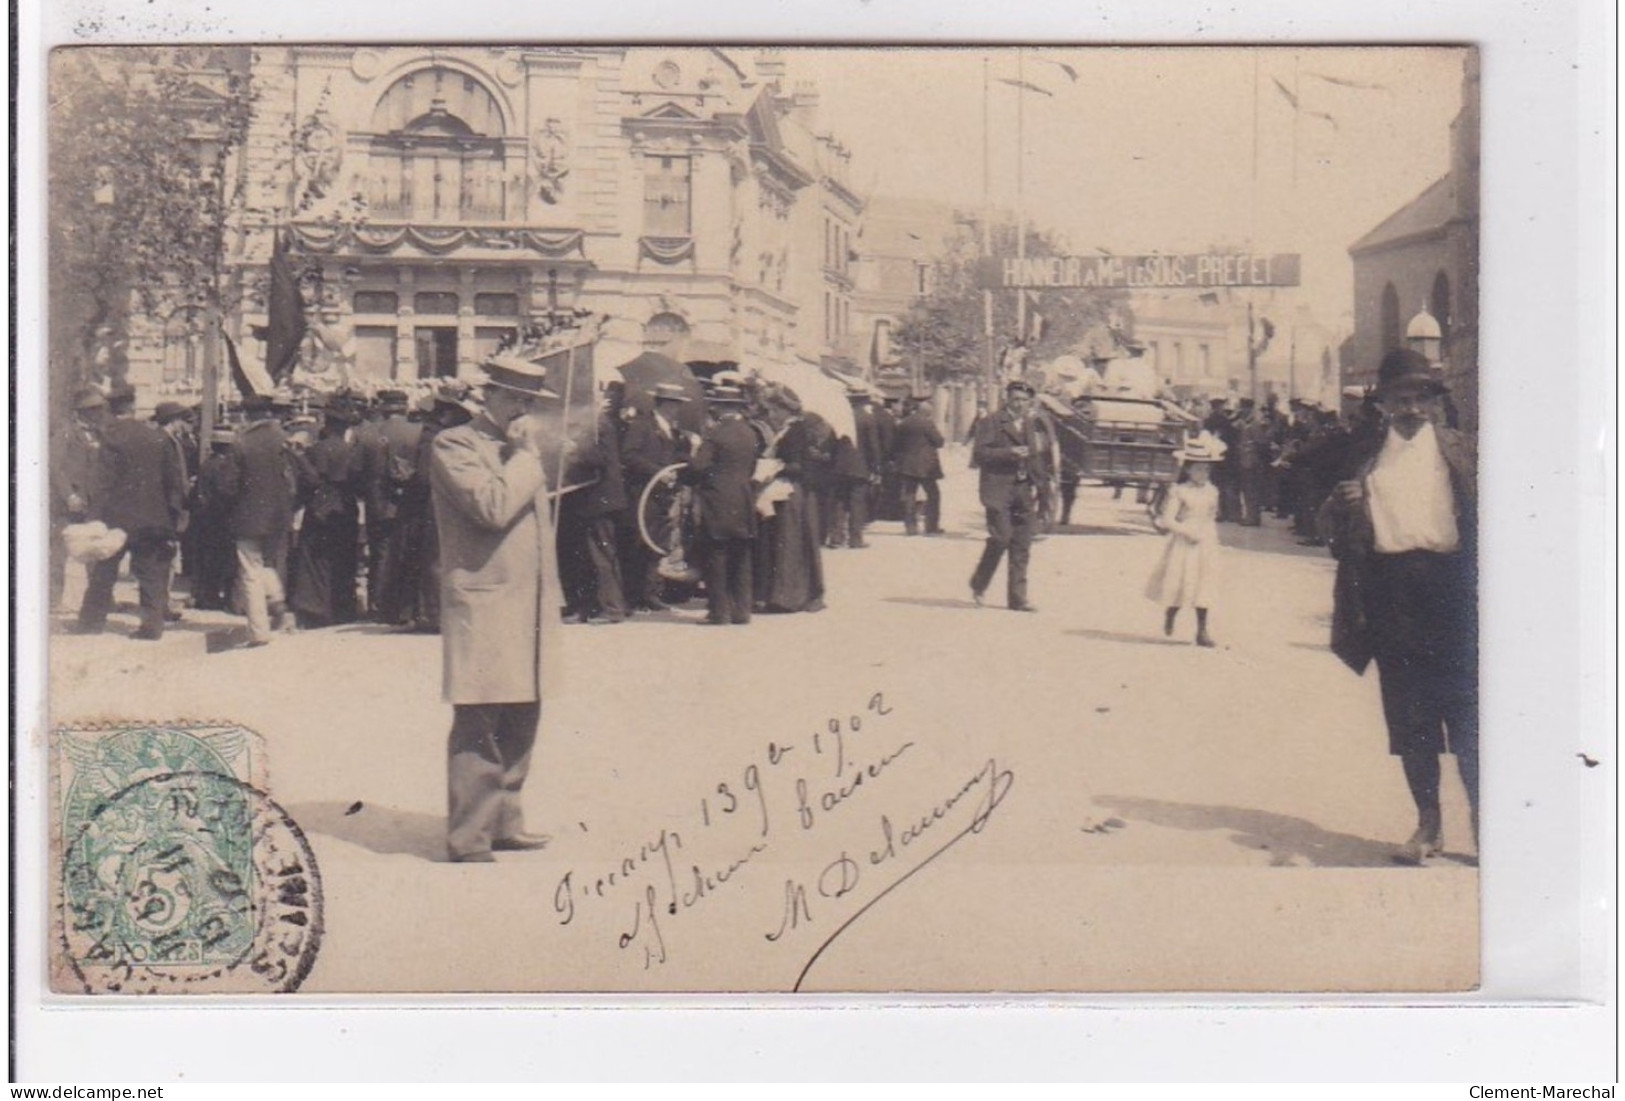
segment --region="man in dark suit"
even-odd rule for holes
[[[647,485],[660,471],[677,460],[680,438],[676,425],[677,411],[690,400],[679,385],[663,382],[656,387],[648,403],[641,401],[630,402],[624,415],[620,441],[620,456],[629,507],[638,508]],[[636,515],[626,524],[623,560],[623,580],[630,607],[653,612],[667,609],[660,597],[662,583],[658,571],[660,557],[645,544],[638,531]]]
[[[834,549],[844,544],[853,549],[865,549],[864,530],[869,522],[871,489],[880,477],[882,458],[879,443],[879,429],[866,391],[853,391],[847,396],[854,412],[854,439],[838,438],[833,453],[834,490],[832,495],[828,545]]]
[[[263,646],[271,640],[271,631],[287,629],[288,620],[285,591],[279,570],[292,519],[295,483],[284,432],[274,415],[274,403],[269,396],[255,395],[243,400],[243,410],[248,419],[232,447],[232,461],[224,487],[233,503],[229,526],[236,545],[240,601],[249,622],[249,646]]]
[[[581,607],[582,622],[613,625],[623,622],[628,614],[619,554],[619,529],[623,526],[629,507],[621,463],[619,422],[625,384],[611,382],[606,390],[596,428],[596,439],[577,454],[572,468],[591,482],[577,493],[582,511],[586,557],[590,570],[590,607]]]
[[[1453,752],[1466,790],[1475,842],[1478,828],[1478,702],[1476,512],[1476,466],[1471,437],[1445,426],[1442,399],[1448,391],[1424,358],[1408,348],[1388,352],[1379,365],[1378,399],[1385,421],[1381,434],[1363,441],[1323,509],[1322,522],[1338,564],[1334,588],[1332,650],[1358,674],[1374,659],[1378,669],[1390,753],[1399,757],[1418,812],[1418,825],[1402,853],[1413,864],[1438,856],[1443,846],[1439,793],[1442,752]]]
[[[940,492],[937,484],[943,475],[939,452],[945,441],[934,420],[930,400],[919,400],[897,426],[892,454],[901,486],[905,532],[915,536],[919,530],[919,511],[918,494],[923,492],[925,499],[924,531],[928,535],[940,534]]]
[[[126,532],[125,550],[91,566],[78,623],[83,632],[100,633],[113,606],[114,588],[125,551],[131,556],[131,568],[140,588],[141,624],[133,637],[145,640],[160,640],[169,608],[170,570],[175,549],[177,526],[185,505],[185,474],[180,454],[171,441],[158,427],[134,419],[135,390],[123,387],[107,397],[107,407],[113,418],[102,427],[98,463],[98,488],[93,497],[96,516],[110,528]]]
[[[752,544],[758,529],[752,478],[760,440],[743,415],[747,400],[741,390],[730,386],[715,386],[707,397],[717,419],[708,427],[686,473],[696,487],[700,510],[699,551],[707,590],[708,614],[702,622],[709,625],[749,623],[752,605]]]
[[[422,517],[413,515],[413,508],[428,509],[427,472],[416,469],[423,423],[410,414],[410,403],[405,392],[390,390],[378,394],[385,415],[378,428],[370,460],[362,463],[370,494],[367,500],[369,550],[377,533],[378,603],[374,619],[394,625],[412,625],[416,614],[416,601],[423,556],[411,546],[406,534]]]
[[[1037,611],[1027,600],[1027,568],[1037,524],[1037,490],[1047,476],[1042,449],[1033,431],[1031,413],[1034,391],[1025,381],[1015,380],[1006,385],[1005,404],[999,411],[982,418],[977,427],[972,455],[980,472],[979,494],[987,515],[987,543],[969,584],[975,601],[979,607],[1003,556],[1009,551],[1007,580],[1008,608],[1019,611]]]

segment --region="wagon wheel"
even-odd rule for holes
[[[679,483],[679,474],[689,464],[677,463],[663,468],[645,486],[640,496],[636,513],[639,536],[647,547],[662,558],[658,570],[661,576],[671,580],[696,581],[699,575],[687,563],[685,557],[685,534],[691,530],[691,492]]]

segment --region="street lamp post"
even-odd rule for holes
[[[1439,322],[1425,306],[1408,322],[1405,332],[1405,341],[1409,347],[1421,354],[1435,370],[1442,366],[1443,331]]]

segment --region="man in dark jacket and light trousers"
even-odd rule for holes
[[[291,524],[294,502],[294,478],[283,429],[274,416],[274,402],[268,395],[254,395],[242,402],[248,420],[233,446],[225,489],[232,502],[229,527],[236,546],[240,601],[249,622],[249,646],[263,646],[270,641],[272,630],[287,627],[288,617],[284,586],[279,570]]]
[[[1391,754],[1399,757],[1418,812],[1418,826],[1403,850],[1406,859],[1417,864],[1442,853],[1441,753],[1454,753],[1468,799],[1472,832],[1477,837],[1478,756],[1476,474],[1471,438],[1444,426],[1441,399],[1447,391],[1423,357],[1407,348],[1388,352],[1379,366],[1378,399],[1385,419],[1384,430],[1356,455],[1323,509],[1322,523],[1339,564],[1335,581],[1332,650],[1357,673],[1376,660]]]

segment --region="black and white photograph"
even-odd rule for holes
[[[1489,561],[1479,442],[1502,361],[1480,328],[1480,281],[1537,279],[1484,237],[1482,160],[1487,54],[1475,43],[1157,45],[184,40],[56,46],[43,71],[42,493],[37,524],[44,701],[36,747],[45,996],[68,1007],[440,996],[1019,997],[1138,996],[1475,998],[1486,986],[1483,868],[1521,841],[1479,793],[1499,786],[1496,739],[1530,738],[1480,671],[1483,595],[1519,585]],[[1560,747],[1582,781],[1613,747]]]

